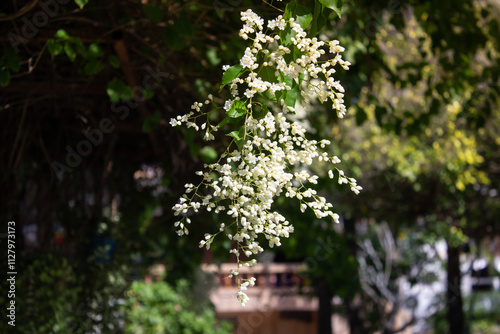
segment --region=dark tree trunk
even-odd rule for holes
[[[332,320],[331,322],[332,314],[332,308],[331,304],[332,296],[327,280],[323,278],[319,278],[317,281],[317,292],[319,300],[318,319],[318,334],[332,334]]]
[[[352,300],[344,300],[344,304],[347,314],[350,329],[349,334],[362,334],[366,332],[363,329],[363,321],[360,316],[360,312],[361,310],[359,301],[356,301],[356,297]]]
[[[460,287],[461,285],[461,276],[459,258],[460,252],[459,248],[448,245],[447,256],[448,254],[447,277],[447,290],[446,294],[447,300],[447,319],[449,327],[449,334],[466,334],[464,319],[463,304]]]
[[[350,334],[361,334],[365,333],[363,326],[363,322],[361,318],[361,301],[358,294],[349,298],[344,298],[344,304],[347,314],[349,325],[350,330]],[[347,241],[347,245],[352,256],[356,258],[357,252],[358,247],[356,241],[356,223],[355,219],[351,218],[344,218],[344,228],[345,236]],[[356,277],[356,279],[360,279]]]

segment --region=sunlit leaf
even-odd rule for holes
[[[63,29],[60,29],[56,32],[55,37],[59,39],[66,40],[70,39],[70,37],[67,32]]]
[[[227,113],[228,117],[233,118],[237,118],[241,117],[247,113],[247,108],[244,102],[240,100],[237,100],[233,102],[231,107],[229,111]]]
[[[74,48],[71,43],[67,42],[64,45],[64,50],[66,54],[71,61],[74,61],[76,57],[76,52]]]
[[[200,151],[200,156],[203,162],[206,163],[213,163],[217,161],[218,155],[217,151],[212,147],[210,146],[204,146]]]
[[[89,0],[75,0],[75,4],[76,4],[81,8],[79,9],[83,9],[84,6],[87,5]]]
[[[113,102],[120,100],[130,100],[132,97],[132,90],[130,86],[126,85],[123,81],[117,80],[113,80],[108,83],[107,89],[107,93],[112,103]]]
[[[95,43],[91,43],[88,49],[88,53],[90,56],[97,57],[101,57],[104,53],[104,52],[100,46],[99,48],[99,45]]]
[[[64,47],[62,43],[58,42],[53,39],[49,39],[47,42],[47,47],[51,55],[57,56],[58,55],[62,52]]]
[[[318,0],[319,2],[328,8],[333,10],[338,16],[340,19],[341,15],[341,11],[344,1],[345,0]]]
[[[232,66],[225,71],[222,78],[222,84],[225,85],[230,83],[242,73],[243,67],[240,65],[236,65]]]

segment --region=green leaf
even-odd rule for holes
[[[216,127],[216,129],[218,129],[232,120],[229,116],[225,117]]]
[[[294,108],[296,103],[297,98],[299,94],[299,87],[293,79],[292,82],[292,86],[291,84],[292,89],[290,90],[284,91],[285,97],[285,104],[290,107]]]
[[[5,87],[9,84],[10,80],[10,74],[8,70],[4,69],[0,69],[0,85],[1,87]]]
[[[288,25],[287,25],[284,30],[279,33],[281,42],[284,46],[289,46],[291,43],[291,37],[295,36],[296,34],[296,32],[292,30],[290,26]]]
[[[258,74],[261,79],[262,77],[262,80],[267,81],[273,83],[278,83],[278,78],[276,75],[276,70],[275,68],[266,66],[261,68]]]
[[[90,58],[88,62],[85,65],[83,69],[84,73],[87,75],[93,75],[97,74],[102,71],[105,67],[101,62],[94,58]]]
[[[319,3],[316,3],[314,11],[313,18],[309,34],[313,36],[317,35],[317,32],[327,23],[329,15],[331,14],[332,10]]]
[[[194,35],[194,29],[190,20],[189,19],[188,15],[184,12],[182,12],[179,17],[179,18],[175,20],[175,26],[178,32],[183,35],[191,39]]]
[[[269,110],[266,105],[262,104],[259,106],[262,108],[253,108],[252,111],[252,117],[257,120],[264,118],[270,111]]]
[[[147,18],[151,21],[155,23],[160,23],[163,19],[163,13],[162,9],[157,6],[151,5],[143,5],[142,8],[143,12]]]
[[[217,50],[212,48],[209,48],[206,52],[206,57],[210,63],[210,65],[214,66],[218,65],[221,61],[221,60],[217,55]]]
[[[160,113],[157,110],[152,116],[148,117],[145,119],[142,127],[142,131],[146,133],[150,132],[159,124],[160,124],[162,118]]]
[[[172,26],[169,26],[165,28],[164,34],[167,47],[171,50],[178,51],[184,48],[185,44],[185,40],[179,33],[176,28]]]
[[[91,43],[88,49],[88,54],[93,57],[102,57],[104,53],[104,52],[98,44],[94,43]]]
[[[76,57],[76,52],[74,48],[71,43],[67,42],[64,45],[64,50],[66,54],[71,61],[74,61]]]
[[[258,72],[259,76],[262,80],[267,81],[272,83],[276,83],[279,82],[279,77],[276,72],[276,69],[269,67],[264,67]],[[273,94],[269,91],[271,90],[266,90],[265,92],[260,94],[263,96],[267,99],[277,104],[281,97],[281,92],[279,91]]]
[[[225,71],[222,78],[222,85],[230,84],[235,78],[239,77],[242,72],[243,68],[243,66],[239,65],[236,65],[232,66]]]
[[[337,14],[340,19],[341,16],[341,11],[344,1],[345,0],[318,0],[319,2],[328,8],[333,10]]]
[[[63,29],[59,29],[55,34],[55,37],[59,39],[65,40],[69,40],[70,38],[70,37],[67,32]]]
[[[227,116],[231,118],[239,118],[247,114],[247,108],[244,102],[240,100],[236,100],[235,102],[234,100],[230,109],[227,113]]]
[[[120,63],[118,58],[114,55],[110,55],[108,58],[108,60],[111,66],[117,69],[120,67]]]
[[[60,54],[63,50],[63,44],[54,40],[55,39],[49,39],[47,42],[47,46],[49,51],[51,55],[56,56]]]
[[[285,20],[289,20],[292,16],[293,18],[293,12],[295,8],[296,4],[297,5],[296,1],[291,1],[293,2],[289,2],[286,6],[284,14],[284,18]]]
[[[71,42],[77,53],[81,54],[83,57],[87,58],[87,50],[86,48],[79,37],[75,37],[71,36],[68,41],[69,42]]]
[[[304,29],[308,28],[307,27],[311,22],[313,17],[311,13],[308,8],[299,4],[295,3],[295,6],[293,14],[296,20],[295,21]]]
[[[278,91],[273,94],[269,91],[271,90],[267,90],[260,95],[264,96],[264,98],[276,104],[279,103],[279,102],[281,98],[281,91]]]
[[[18,54],[12,49],[7,49],[4,54],[6,59],[7,66],[11,69],[10,70],[16,73],[19,71],[20,67],[20,60],[21,60]]]
[[[242,124],[244,121],[244,119],[242,118],[232,118],[228,116],[227,115],[216,127],[216,129],[218,129],[225,125],[225,124],[230,123],[234,124],[234,123],[238,124],[238,123]]]
[[[89,0],[75,0],[75,4],[79,6],[81,10],[82,9],[83,9],[84,6],[87,5]]]
[[[245,135],[245,131],[244,127],[241,127],[239,131],[233,131],[226,135],[232,137],[233,137],[238,148],[240,150],[242,149],[244,136]]]
[[[298,24],[304,29],[309,25],[313,18],[313,16],[307,7],[300,5],[295,1],[291,1],[293,2],[288,3],[285,9],[284,19],[287,20],[293,17]],[[284,46],[291,45],[291,37],[295,36],[296,32],[288,25],[284,30],[280,32],[280,38]]]
[[[312,23],[310,31],[310,35],[312,36],[316,36],[319,29],[319,24],[318,19],[321,17],[320,13],[321,14],[323,7],[323,5],[318,4],[320,3],[315,2],[313,17]]]
[[[132,97],[132,90],[130,86],[126,85],[123,81],[117,80],[113,80],[108,83],[107,89],[107,93],[112,103],[113,102],[120,100],[130,100]]]
[[[206,146],[202,148],[200,152],[200,156],[203,162],[206,163],[213,163],[217,161],[218,155],[217,151],[212,147],[210,146]]]
[[[226,135],[232,137],[237,141],[239,141],[243,139],[241,135],[240,136],[240,131],[233,131],[231,132],[230,133]]]
[[[298,86],[296,82],[288,76],[280,73],[280,77],[282,82],[284,82],[286,86],[291,87],[291,89],[282,91],[283,97],[286,105],[293,108],[295,107],[296,102],[298,95]]]

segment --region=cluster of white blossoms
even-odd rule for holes
[[[328,42],[320,41],[316,38],[308,38],[306,33],[301,26],[291,17],[287,22],[281,15],[269,22],[267,31],[271,31],[270,35],[263,32],[263,19],[249,9],[241,14],[244,25],[239,34],[245,40],[249,39],[253,40],[252,46],[247,47],[243,56],[240,61],[242,68],[247,68],[251,71],[245,79],[234,79],[231,89],[233,96],[238,97],[238,85],[243,84],[247,86],[244,93],[245,97],[250,98],[269,89],[273,93],[280,90],[292,89],[283,82],[278,84],[264,81],[258,74],[264,67],[269,67],[277,71],[276,76],[280,73],[293,80],[300,78],[307,78],[307,84],[301,92],[302,97],[307,100],[312,96],[317,97],[322,103],[330,100],[340,119],[347,113],[344,104],[344,90],[340,82],[335,80],[332,75],[337,71],[333,67],[338,64],[347,70],[351,64],[347,61],[343,60],[341,54],[344,50],[337,40]],[[286,29],[288,23],[295,35],[290,38],[293,45],[287,46],[279,44],[280,35],[274,31],[282,31]],[[295,60],[286,60],[287,55],[292,54],[293,47],[297,48],[301,55]],[[326,52],[323,48],[326,44],[329,48],[329,53],[336,54],[332,59],[320,60]],[[287,106],[293,112],[293,106]],[[263,57],[262,63],[257,61]]]
[[[244,25],[240,32],[241,38],[253,40],[252,46],[247,48],[240,61],[241,73],[230,82],[230,89],[232,97],[225,102],[223,108],[227,113],[234,109],[234,104],[238,102],[241,115],[241,137],[236,137],[217,163],[205,165],[205,171],[196,172],[203,180],[197,185],[187,184],[185,193],[173,208],[175,214],[183,217],[175,224],[179,235],[188,234],[189,212],[198,212],[202,207],[209,211],[226,214],[232,218],[232,223],[227,226],[222,222],[215,233],[206,233],[199,246],[209,249],[216,236],[223,233],[234,243],[230,251],[237,258],[237,269],[231,271],[229,277],[236,277],[238,282],[238,299],[244,307],[249,298],[244,291],[255,284],[255,278],[242,278],[238,270],[243,266],[253,266],[257,261],[251,258],[264,250],[258,240],[259,235],[263,235],[270,247],[281,246],[281,238],[287,238],[294,229],[292,224],[272,207],[277,197],[284,196],[297,199],[302,213],[309,207],[319,219],[329,217],[335,222],[339,222],[339,215],[331,210],[333,205],[308,185],[317,184],[319,177],[313,174],[308,167],[317,161],[329,166],[329,178],[338,178],[338,182],[348,184],[353,192],[358,193],[361,188],[353,178],[346,177],[335,165],[341,160],[325,152],[324,148],[331,143],[327,140],[309,140],[306,136],[306,129],[298,123],[289,121],[287,114],[294,111],[294,106],[287,105],[283,98],[273,102],[278,104],[280,111],[272,112],[256,117],[254,111],[261,108],[267,93],[273,96],[280,91],[284,94],[292,89],[290,79],[295,82],[304,99],[313,93],[322,101],[330,100],[339,117],[343,117],[345,110],[343,102],[343,87],[331,76],[336,72],[332,67],[338,63],[347,70],[349,63],[341,59],[340,53],[344,50],[336,41],[325,43],[314,38],[308,38],[302,27],[292,19],[286,20],[281,16],[268,22],[266,33],[263,32],[264,20],[250,10],[240,14]],[[173,127],[184,123],[198,131],[205,131],[205,140],[214,139],[213,132],[220,128],[209,124],[208,115],[205,123],[199,125],[195,122],[201,117],[209,114],[201,109],[215,103],[210,95],[204,103],[194,103],[189,114],[170,120]],[[279,32],[285,30],[288,24],[294,32],[289,40],[301,53],[296,57],[287,57],[293,50],[281,44]],[[272,83],[259,75],[266,66],[272,70],[276,78]],[[329,52],[335,54],[334,59],[325,59],[324,45],[329,45]],[[239,146],[233,145],[238,140]]]

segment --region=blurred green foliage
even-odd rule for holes
[[[481,292],[472,292],[471,295],[466,298],[464,304],[466,306],[466,310],[468,329],[467,328],[468,333],[479,334],[496,334],[500,332],[500,293],[491,291],[483,291]],[[433,333],[438,334],[450,334],[445,316],[445,310],[443,309],[435,314],[430,321],[433,325]]]
[[[28,263],[16,277],[15,305],[16,309],[16,315],[15,328],[21,333],[68,333],[79,319],[76,310],[78,303],[78,297],[82,289],[81,282],[74,269],[64,257],[49,255],[24,260]],[[0,326],[0,331],[4,333],[10,333],[7,321],[1,321]],[[1,305],[8,305],[7,293],[1,293],[0,298]]]
[[[123,309],[126,323],[125,328],[125,333],[136,334],[157,334],[228,334],[232,332],[232,326],[229,322],[217,321],[214,308],[206,302],[201,304],[193,302],[190,284],[184,280],[179,280],[175,287],[163,282],[146,283],[137,281],[132,284],[126,293],[127,297]]]

